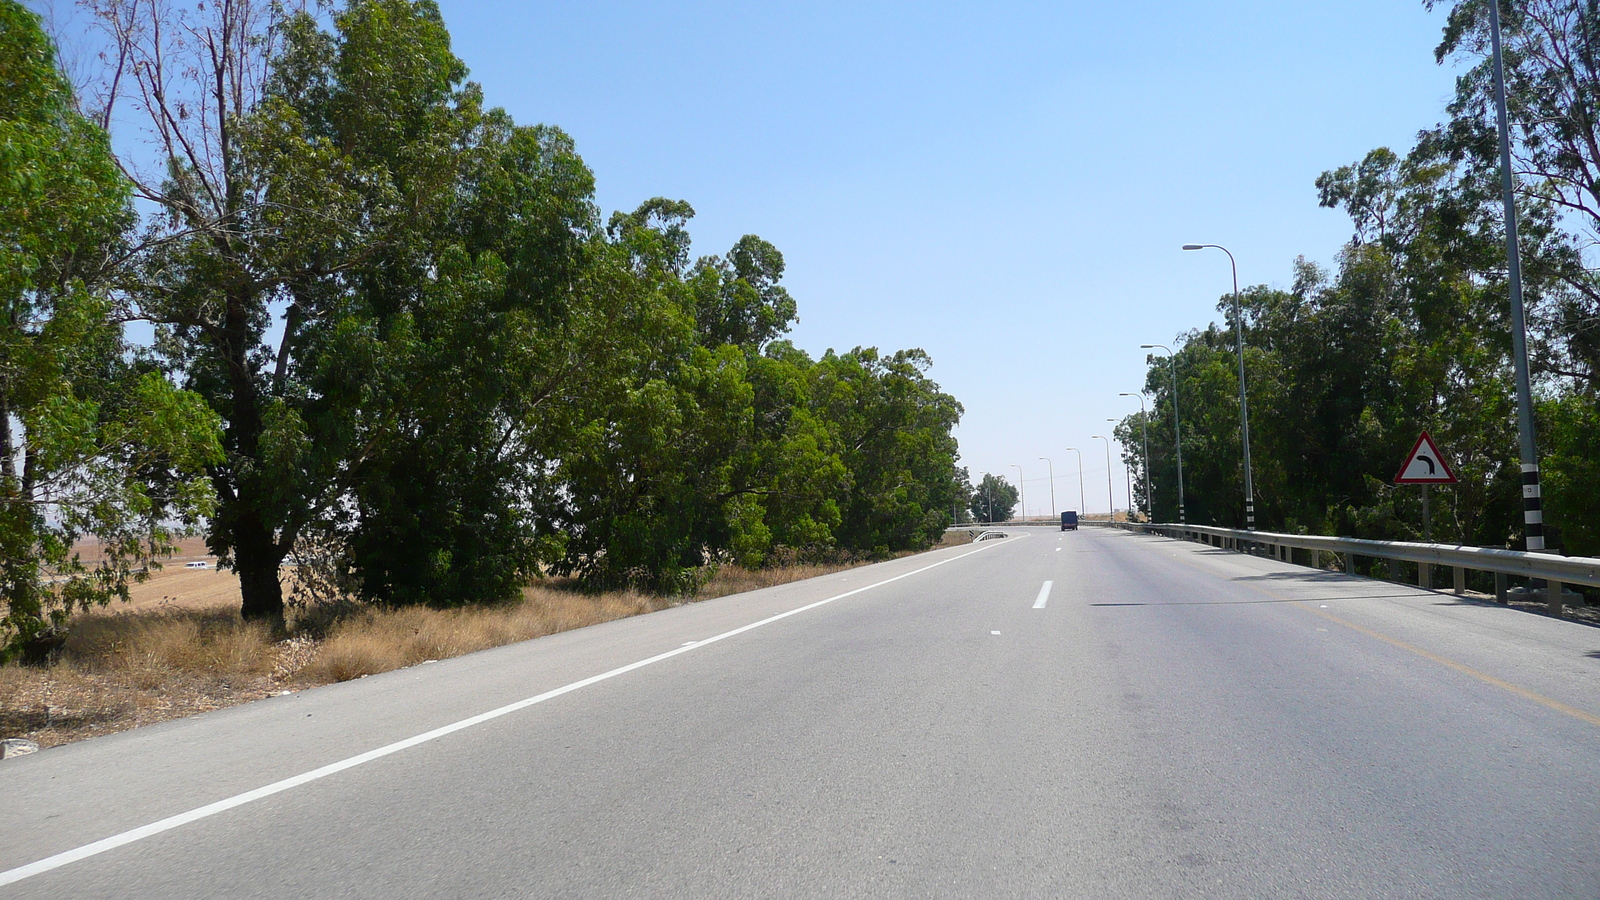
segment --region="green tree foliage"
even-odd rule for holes
[[[986,473],[972,492],[970,500],[970,511],[975,521],[984,522],[1002,522],[1011,520],[1020,495],[1017,487],[1012,485],[1000,476]]]
[[[1549,285],[1530,314],[1532,363],[1539,393],[1537,434],[1546,489],[1547,542],[1573,553],[1600,555],[1600,505],[1592,502],[1600,486],[1593,478],[1593,446],[1574,424],[1600,416],[1600,278],[1596,277],[1592,246],[1600,228],[1600,9],[1579,0],[1519,0],[1501,3],[1508,114],[1512,127],[1513,163],[1520,206],[1559,217],[1559,226],[1573,234],[1524,267],[1532,280]],[[1464,61],[1471,69],[1459,80],[1446,123],[1424,135],[1418,152],[1428,147],[1486,181],[1497,175],[1489,54],[1488,9],[1482,0],[1454,2],[1436,57]]]
[[[906,350],[883,356],[874,348],[858,348],[846,354],[827,353],[818,363],[815,403],[838,437],[840,456],[851,477],[837,537],[842,547],[876,554],[925,547],[937,540],[950,522],[945,514],[957,496],[953,471],[958,449],[951,433],[964,409],[926,376],[932,360],[921,350]]]
[[[1419,432],[1427,428],[1450,457],[1462,484],[1434,494],[1435,538],[1502,545],[1510,532],[1517,480],[1507,361],[1492,333],[1496,320],[1481,291],[1464,278],[1442,284],[1437,270],[1411,282],[1402,270],[1416,259],[1397,260],[1375,243],[1347,247],[1333,276],[1302,262],[1293,290],[1252,289],[1245,293],[1247,380],[1258,527],[1398,539],[1421,538],[1420,493],[1388,483]],[[1177,357],[1184,438],[1184,478],[1189,522],[1243,526],[1243,490],[1236,359],[1230,333],[1214,328],[1188,335]],[[1175,461],[1168,429],[1150,444],[1157,518],[1176,515]],[[1146,389],[1156,396],[1156,421],[1170,414],[1172,381],[1165,359],[1150,368]],[[1230,296],[1218,306],[1232,309]]]
[[[954,518],[952,525],[970,524],[973,520],[972,511],[974,501],[974,490],[968,468],[963,466],[955,469],[955,499],[957,507],[952,514]]]
[[[554,549],[533,518],[540,497],[548,501],[551,434],[533,434],[529,419],[587,374],[586,360],[603,353],[613,318],[597,307],[584,262],[597,238],[590,172],[556,129],[516,127],[502,111],[484,110],[432,2],[364,0],[337,12],[326,30],[310,16],[243,2],[178,13],[185,28],[146,28],[161,10],[111,2],[100,7],[133,67],[132,105],[163,122],[180,102],[146,73],[158,58],[184,58],[225,90],[195,97],[181,126],[155,132],[170,163],[166,177],[142,181],[141,190],[161,207],[135,287],[139,315],[160,324],[161,351],[225,419],[227,460],[211,470],[220,502],[208,534],[212,547],[240,573],[245,616],[278,621],[283,613],[278,570],[291,551],[365,596],[399,602],[449,603],[509,597]],[[269,344],[268,324],[281,314],[284,333]]]
[[[1322,204],[1348,212],[1355,232],[1331,273],[1302,263],[1291,291],[1250,290],[1246,297],[1247,359],[1258,514],[1262,526],[1413,540],[1421,535],[1420,489],[1389,483],[1418,432],[1427,428],[1450,458],[1462,484],[1432,491],[1435,538],[1497,547],[1516,542],[1521,516],[1498,159],[1490,79],[1488,9],[1485,0],[1455,2],[1436,55],[1468,63],[1442,125],[1424,132],[1405,156],[1380,148],[1317,179]],[[1596,115],[1600,92],[1600,12],[1591,4],[1567,0],[1502,1],[1521,245],[1550,543],[1579,555],[1600,553],[1600,483],[1594,441],[1600,398],[1600,288],[1587,250],[1600,225],[1600,135]],[[1228,341],[1215,329],[1190,334],[1178,357],[1189,520],[1238,525],[1240,502],[1237,407],[1229,398]],[[1158,518],[1174,515],[1175,491],[1162,489],[1176,474],[1170,439],[1151,444]],[[1161,416],[1171,416],[1170,375],[1163,362],[1153,363],[1148,380]]]
[[[754,235],[746,235],[737,242],[726,258],[710,257],[700,261],[691,277],[697,327],[703,341],[712,345],[725,343],[757,349],[788,330],[796,315],[796,304],[785,289],[779,285],[784,269],[783,257],[774,246]]]
[[[4,616],[0,620],[0,657],[38,641],[78,609],[128,595],[128,586],[171,550],[174,525],[191,524],[209,508],[210,493],[196,475],[218,457],[216,417],[194,395],[176,390],[162,372],[129,356],[105,293],[105,276],[132,221],[128,185],[116,168],[104,132],[80,114],[36,16],[10,0],[0,2],[0,176],[0,578],[4,584]],[[73,543],[85,534],[99,538],[98,560],[84,562]]]
[[[1136,512],[1149,520],[1150,511],[1146,503],[1145,485],[1149,476],[1145,470],[1144,442],[1149,423],[1142,423],[1142,413],[1131,413],[1113,425],[1112,435],[1119,444],[1122,461],[1132,481],[1130,486],[1132,491],[1130,515]],[[1175,508],[1176,500],[1174,494],[1173,503]],[[1152,440],[1157,436],[1151,435]]]
[[[940,535],[956,497],[954,428],[961,407],[928,379],[925,354],[860,350],[816,360],[780,339],[795,319],[796,303],[781,284],[785,260],[772,244],[747,234],[724,255],[690,260],[689,203],[659,197],[601,223],[592,176],[566,135],[551,126],[518,126],[503,111],[485,108],[431,1],[354,0],[321,19],[252,0],[175,10],[124,0],[92,0],[116,46],[113,96],[144,115],[165,168],[137,179],[136,190],[159,209],[123,280],[131,315],[158,323],[158,355],[223,418],[226,457],[209,468],[219,504],[209,523],[209,543],[240,574],[245,616],[281,621],[280,568],[293,554],[303,586],[385,602],[447,604],[504,600],[545,570],[577,574],[591,583],[690,593],[710,566],[727,560],[757,566],[776,556],[882,553],[928,545]],[[193,80],[162,78],[177,63]]]
[[[1261,527],[1398,539],[1421,538],[1420,490],[1389,483],[1419,432],[1428,429],[1451,459],[1462,484],[1434,492],[1434,537],[1473,544],[1504,545],[1514,531],[1519,494],[1504,287],[1492,270],[1499,244],[1492,191],[1472,174],[1435,157],[1436,148],[1425,143],[1406,159],[1380,148],[1357,164],[1323,174],[1318,183],[1324,205],[1348,210],[1356,230],[1331,274],[1302,261],[1290,291],[1253,288],[1243,292],[1247,368],[1258,523]],[[1189,521],[1242,525],[1242,482],[1236,372],[1230,328],[1189,334],[1177,360],[1184,427],[1185,482]],[[1530,267],[1529,296],[1537,306],[1562,289],[1552,274],[1566,249],[1549,208],[1529,205],[1524,234]],[[1158,517],[1174,514],[1175,494],[1166,473],[1174,470],[1170,440],[1152,442]],[[1153,363],[1146,379],[1161,418],[1170,415],[1171,376],[1164,360]],[[1218,307],[1231,319],[1232,298],[1221,298]]]
[[[629,584],[664,592],[692,592],[709,565],[724,560],[759,566],[774,554],[816,557],[838,552],[877,554],[928,546],[940,536],[955,497],[953,428],[961,408],[926,377],[927,359],[917,350],[884,357],[867,348],[814,360],[791,344],[767,339],[787,327],[790,305],[780,288],[750,294],[769,298],[771,328],[725,331],[725,316],[704,316],[705,303],[720,304],[729,292],[706,290],[713,273],[724,286],[741,281],[708,260],[684,274],[687,205],[656,199],[632,214],[614,216],[609,231],[614,246],[625,247],[632,269],[658,303],[640,305],[655,312],[627,331],[641,340],[627,351],[635,360],[590,401],[592,412],[556,478],[568,488],[562,529],[568,552],[557,567],[599,584]],[[736,248],[761,247],[773,270],[781,271],[781,256],[758,238],[745,237]]]

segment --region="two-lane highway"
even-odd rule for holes
[[[73,745],[0,763],[0,897],[147,898],[200,897],[1600,897],[1600,630],[1410,588],[1332,574],[1156,537],[1016,528],[1009,539],[947,550],[619,622]]]

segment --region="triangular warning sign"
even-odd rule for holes
[[[1428,433],[1423,431],[1395,478],[1393,483],[1402,484],[1453,484],[1459,482]]]

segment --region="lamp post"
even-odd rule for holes
[[[1519,452],[1521,465],[1526,547],[1527,551],[1541,551],[1545,548],[1539,463],[1537,456],[1527,355],[1520,263],[1505,93],[1498,2],[1490,1],[1490,11],[1494,90],[1504,212],[1515,389],[1518,409]],[[1551,610],[1559,612],[1561,599],[1555,596],[1550,603]]]
[[[1106,442],[1107,479],[1108,485],[1108,513],[1110,524],[1114,524],[1114,500],[1112,490],[1111,461],[1109,449],[1110,447],[1110,439],[1099,435],[1092,435],[1092,439],[1100,439]]]
[[[1242,311],[1238,288],[1236,263],[1230,251],[1220,245],[1210,244],[1186,244],[1181,248],[1187,251],[1211,248],[1221,250],[1228,255],[1233,276],[1234,309],[1236,324],[1236,344],[1239,366],[1239,380],[1244,479],[1245,485],[1245,510],[1247,530],[1255,530],[1254,500],[1246,390]]]
[[[1133,498],[1131,479],[1131,471],[1125,462],[1125,484],[1127,491],[1127,503],[1125,515],[1125,521],[1132,522]],[[1106,421],[1115,425],[1120,420],[1113,418],[1107,418]]]
[[[1148,445],[1147,414],[1145,406],[1145,398],[1142,392],[1133,393],[1127,392],[1121,392],[1118,396],[1133,396],[1140,400],[1141,408],[1141,431],[1144,454],[1144,472],[1147,522],[1153,514],[1153,506],[1151,500],[1151,478]]]
[[[1039,458],[1047,463],[1049,475],[1051,502],[1051,519],[1054,520],[1057,516],[1057,509],[1054,495],[1053,472],[1053,463],[1049,458],[1041,457]]]
[[[1181,449],[1181,435],[1179,421],[1176,363],[1175,353],[1164,345],[1147,344],[1141,345],[1142,349],[1160,348],[1167,352],[1172,374],[1172,401],[1174,416],[1174,436],[1177,467],[1178,511],[1180,524],[1186,524]]]
[[[1080,485],[1080,501],[1078,511],[1082,514],[1086,514],[1086,508],[1084,490],[1082,459],[1081,451],[1077,448],[1070,447],[1066,450],[1078,454],[1078,470]]]
[[[1011,464],[1011,466],[1019,469],[1019,501],[1021,505],[1021,514],[1019,520],[1026,517],[1026,511],[1025,492],[1023,471],[1019,464]]]

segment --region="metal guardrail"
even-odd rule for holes
[[[980,524],[978,525],[952,526],[946,529],[946,533],[958,531],[965,531],[974,533],[973,543],[979,542],[988,539],[999,539],[1009,536],[1004,532],[998,530],[989,524]]]
[[[1239,530],[1205,526],[1164,523],[1118,523],[1119,527],[1181,539],[1192,539],[1226,549],[1264,548],[1275,557],[1289,562],[1292,548],[1311,551],[1313,568],[1321,568],[1320,553],[1331,553],[1341,557],[1345,572],[1353,572],[1355,556],[1413,562],[1419,565],[1419,586],[1431,589],[1431,567],[1440,566],[1453,568],[1455,593],[1463,593],[1466,570],[1494,573],[1497,600],[1503,603],[1508,600],[1507,576],[1520,576],[1547,581],[1546,596],[1550,612],[1560,615],[1565,584],[1600,587],[1600,558],[1568,557],[1550,554],[1444,544],[1400,542]]]

